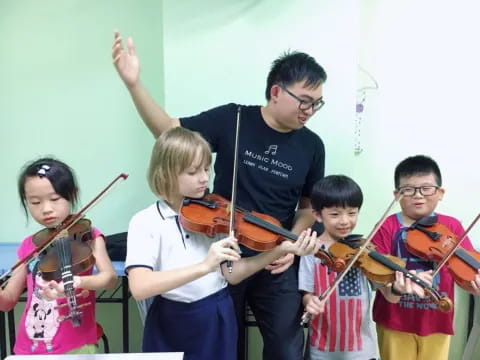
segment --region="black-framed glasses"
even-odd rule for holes
[[[290,91],[285,87],[281,86],[282,89],[299,102],[299,104],[298,108],[303,111],[308,111],[306,110],[312,109],[313,113],[321,109],[325,103],[323,99],[324,98],[321,98],[315,101],[309,101],[302,99]]]
[[[423,186],[418,186],[420,187],[407,186],[401,187],[397,190],[404,196],[414,196],[418,190],[422,196],[431,196],[435,194],[439,188],[439,186],[427,185]]]

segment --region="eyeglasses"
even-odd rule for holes
[[[428,186],[423,186],[415,187],[407,186],[398,188],[398,191],[404,196],[414,196],[418,190],[422,196],[431,196],[435,194],[439,188],[439,186],[427,185]]]
[[[281,86],[282,89],[299,102],[299,104],[298,108],[303,111],[308,111],[306,110],[312,109],[313,113],[321,109],[325,103],[323,99],[321,98],[315,101],[307,101],[303,99],[300,98],[294,94],[285,87]]]

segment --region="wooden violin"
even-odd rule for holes
[[[395,282],[395,271],[401,272],[404,276],[423,288],[437,305],[439,310],[443,312],[450,312],[453,308],[453,303],[448,297],[440,295],[437,290],[421,279],[417,276],[409,272],[405,267],[405,262],[401,259],[392,255],[385,255],[376,251],[374,245],[368,245],[360,256],[354,266],[359,268],[362,272],[370,281],[381,284],[387,284]],[[341,240],[331,245],[328,251],[332,256],[337,268],[349,261],[350,258],[354,256],[362,244],[365,240],[359,235],[355,235],[346,239]]]
[[[255,212],[246,211],[236,206],[235,211],[235,224],[234,233],[239,243],[255,251],[267,251],[274,248],[286,239],[294,241],[298,239],[297,235],[283,228],[278,220],[271,216]],[[180,210],[179,219],[183,227],[189,231],[206,234],[212,237],[217,234],[228,234],[230,223],[230,203],[222,197],[216,194],[209,194],[201,199],[185,199],[183,205]]]
[[[459,239],[455,234],[446,226],[437,222],[437,216],[431,216],[420,219],[409,227],[406,238],[406,247],[409,252],[414,255],[425,260],[437,262],[434,275],[438,273],[443,266],[446,265],[450,273],[458,285],[465,290],[472,292],[473,290],[471,283],[475,278],[480,268],[480,253],[475,251],[468,251],[461,247],[461,243],[471,229],[480,217],[480,213]]]
[[[85,303],[80,306],[77,303],[77,299],[73,283],[73,276],[84,272],[92,268],[95,263],[95,260],[91,248],[86,241],[92,240],[91,220],[81,219],[73,225],[68,230],[64,230],[57,235],[52,243],[40,254],[38,268],[41,274],[42,278],[46,281],[54,280],[58,282],[62,280],[69,310],[67,315],[62,317],[62,320],[71,320],[73,328],[80,326],[82,313],[80,308],[84,306],[90,305],[90,303]],[[47,229],[40,230],[34,235],[32,240],[36,246],[44,242],[55,229]]]
[[[375,251],[375,246],[370,243],[365,249],[358,259],[354,266],[360,268],[367,278],[371,281],[382,284],[386,284],[395,281],[395,270],[389,265],[393,262],[403,268],[405,267],[405,262],[400,258],[390,255],[384,255]],[[357,252],[359,248],[366,240],[361,235],[348,235],[345,239],[341,239],[332,244],[328,250],[333,259],[334,266],[332,269],[337,272],[342,271],[348,262]],[[387,259],[386,264],[374,260],[375,254],[381,255],[382,260]],[[371,254],[374,256],[369,256]]]
[[[181,208],[179,220],[183,227],[189,231],[206,234],[211,237],[217,234],[228,234],[230,223],[230,202],[219,195],[215,194],[208,194],[202,200],[192,199],[185,199]],[[258,251],[265,251],[273,249],[281,242],[282,236],[275,232],[271,232],[265,228],[272,225],[280,229],[280,222],[274,218],[270,216],[254,212],[247,212],[237,208],[235,210],[235,235],[239,243],[251,249]],[[260,223],[265,226],[257,226],[255,222]]]
[[[90,220],[83,218],[77,222],[67,230],[57,235],[54,242],[40,254],[38,267],[42,277],[46,281],[54,280],[58,281],[62,280],[63,268],[68,265],[72,274],[75,275],[87,271],[96,263],[91,248],[86,241],[93,240],[93,237]],[[54,229],[45,228],[33,235],[32,241],[38,246],[48,238]]]

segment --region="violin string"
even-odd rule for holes
[[[69,312],[64,318],[71,320],[74,327],[79,326],[81,313],[79,313],[73,285],[72,262],[72,256],[70,242],[74,240],[74,235],[69,235],[69,236],[60,238],[54,241],[57,252],[59,264],[59,268],[64,286],[64,290],[67,300],[67,304]]]
[[[77,310],[77,304],[73,286],[72,261],[72,257],[70,245],[68,241],[73,241],[73,238],[70,240],[71,236],[66,238],[62,238],[60,244],[62,256],[61,257],[62,267],[61,265],[62,278],[64,285],[64,289],[67,296],[69,308],[71,313],[75,313]]]
[[[437,290],[428,284],[423,280],[415,275],[411,273],[404,267],[406,265],[402,260],[402,266],[391,260],[388,255],[384,255],[374,250],[368,253],[369,258],[370,257],[379,263],[394,271],[398,271],[405,275],[404,276],[423,288],[432,298],[433,301],[437,304],[442,301],[447,301],[448,306],[448,300],[440,295]],[[444,311],[442,306],[439,306],[440,310]],[[396,258],[400,261],[402,259]]]

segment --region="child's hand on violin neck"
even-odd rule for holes
[[[396,271],[396,279],[392,286],[398,293],[409,294],[413,294],[418,296],[422,298],[426,296],[424,289],[419,285],[405,276],[400,272]],[[430,270],[417,273],[413,270],[408,271],[425,282],[430,286],[432,285],[433,278],[432,274],[434,271]]]
[[[240,253],[240,249],[236,240],[232,235],[226,238],[213,243],[210,247],[206,258],[204,262],[207,267],[209,272],[216,271],[221,263],[225,261],[237,261],[241,259]]]
[[[50,301],[60,298],[65,298],[66,296],[63,282],[59,283],[53,280],[47,282],[40,278],[36,282],[38,287],[40,288],[39,293],[42,297]],[[81,287],[81,276],[73,276],[73,288],[76,289]]]
[[[471,284],[473,291],[472,293],[475,295],[480,296],[480,270],[478,270],[478,272],[475,277],[474,280],[471,281]]]
[[[320,247],[320,243],[317,239],[317,235],[316,232],[312,232],[311,229],[306,229],[300,234],[295,242],[293,242],[286,240],[281,243],[276,249],[280,249],[280,252],[284,254],[266,267],[265,270],[270,271],[274,275],[279,274],[287,270],[294,262],[294,255],[302,256],[316,253]]]
[[[293,242],[288,241],[284,241],[278,246],[287,253],[291,253],[300,256],[308,255],[317,253],[321,246],[320,241],[317,237],[317,233],[309,228],[309,229],[303,231],[298,237],[297,241]]]

